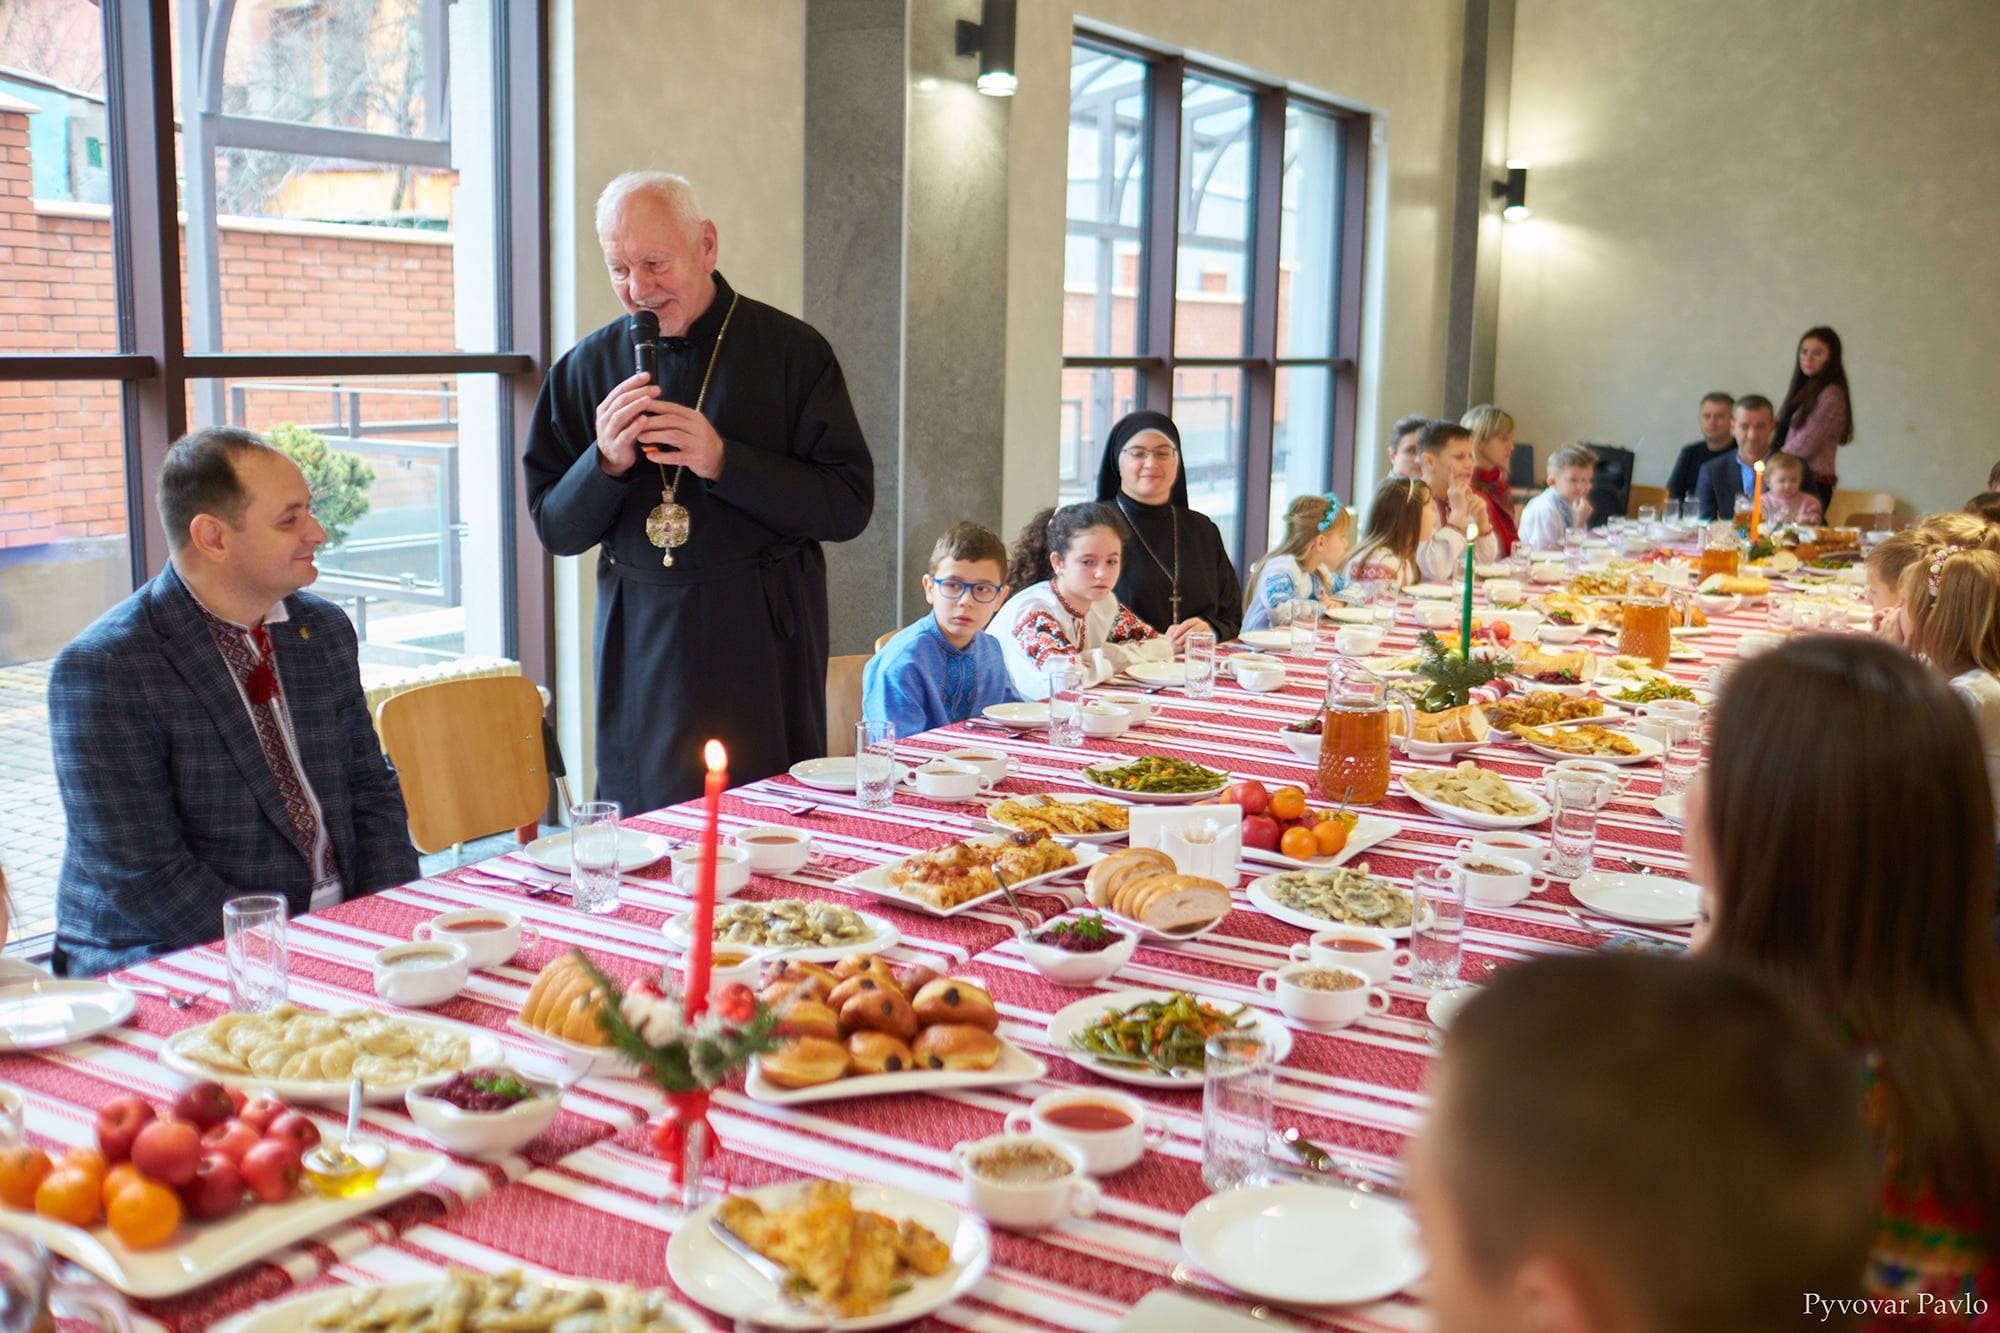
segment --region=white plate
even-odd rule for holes
[[[832,887],[867,894],[902,907],[939,917],[952,917],[1004,898],[1004,890],[996,889],[946,909],[936,907],[891,885],[889,877],[894,862],[875,866],[844,878]],[[1066,875],[1083,871],[1106,854],[1092,845],[1071,848],[1078,858],[1075,864],[1024,879],[1008,886],[1018,892]],[[965,839],[968,843],[999,844],[1006,836],[995,834]]]
[[[1430,813],[1455,822],[1482,829],[1518,829],[1532,827],[1549,818],[1549,807],[1539,795],[1513,784],[1515,792],[1536,805],[1536,813],[1519,816],[1505,816],[1469,810],[1428,797],[1411,788],[1405,778],[1400,780],[1404,792]]]
[[[821,1084],[799,1088],[787,1088],[763,1078],[760,1057],[753,1057],[744,1088],[751,1100],[769,1104],[786,1105],[846,1100],[910,1092],[931,1092],[955,1089],[1005,1086],[1043,1078],[1048,1070],[1045,1062],[1002,1038],[1000,1056],[993,1068],[984,1071],[915,1069],[900,1072],[846,1077]]]
[[[1475,576],[1481,578],[1506,578],[1512,576],[1512,568],[1506,563],[1477,563],[1474,567]]]
[[[1324,619],[1339,624],[1373,625],[1377,623],[1374,610],[1370,607],[1343,606],[1332,608],[1323,612]]]
[[[1421,582],[1403,589],[1405,593],[1413,597],[1423,599],[1448,600],[1463,598],[1463,587],[1431,582]]]
[[[1134,804],[1189,804],[1218,795],[1234,781],[1224,772],[1222,781],[1211,788],[1169,793],[1128,791],[1100,784],[1079,769],[1078,777],[1084,786],[1102,795]],[[1102,763],[1088,766],[1109,769],[1123,768],[1136,760],[1113,757]]]
[[[789,774],[804,785],[821,790],[852,793],[856,787],[856,766],[853,757],[823,757],[797,762],[788,769]]]
[[[1267,850],[1245,847],[1242,854],[1244,860],[1260,864],[1281,866],[1290,869],[1320,869],[1343,865],[1360,853],[1400,833],[1403,827],[1398,823],[1372,814],[1359,814],[1342,851],[1332,856],[1317,856],[1306,859],[1293,858],[1275,850]]]
[[[563,1056],[567,1071],[581,1077],[596,1072],[637,1074],[637,1066],[611,1046],[588,1046],[530,1026],[516,1017],[506,1024],[511,1030]]]
[[[1684,794],[1675,793],[1660,796],[1651,802],[1652,808],[1665,819],[1677,826],[1684,825]]]
[[[184,1055],[179,1048],[208,1025],[204,1023],[175,1034],[161,1046],[160,1062],[167,1067],[195,1079],[212,1080],[251,1092],[264,1091],[285,1102],[344,1109],[348,1104],[349,1084],[347,1080],[315,1080],[271,1078],[215,1070]],[[439,1028],[466,1039],[469,1049],[467,1069],[500,1062],[503,1054],[501,1044],[490,1035],[468,1027],[415,1018],[401,1011],[389,1015],[414,1026]],[[412,1085],[431,1075],[427,1074],[393,1083],[364,1083],[364,1100],[371,1105],[399,1104]]]
[[[389,1161],[376,1192],[355,1199],[327,1199],[304,1187],[296,1197],[279,1204],[248,1203],[226,1219],[205,1223],[184,1222],[170,1244],[148,1250],[129,1250],[104,1224],[86,1230],[15,1210],[0,1211],[0,1230],[36,1239],[127,1295],[148,1299],[168,1297],[192,1290],[294,1243],[406,1197],[442,1174],[449,1160],[444,1153],[389,1144]],[[298,1324],[267,1326],[297,1328]]]
[[[315,1318],[335,1312],[351,1297],[363,1291],[378,1291],[393,1299],[408,1300],[418,1298],[444,1281],[442,1273],[437,1280],[321,1288],[264,1305],[215,1326],[214,1333],[294,1333],[309,1326]],[[565,1291],[583,1292],[615,1285],[537,1273],[538,1285]],[[677,1303],[670,1308],[689,1332],[707,1327],[706,1321],[697,1313]]]
[[[1623,688],[1631,685],[1671,679],[1666,672],[1642,662],[1629,665],[1620,665],[1614,657],[1604,657],[1599,660],[1595,681],[1599,685]]]
[[[1291,645],[1291,634],[1289,629],[1246,630],[1240,634],[1240,640],[1255,647],[1288,652]]]
[[[1452,989],[1440,991],[1432,995],[1426,1005],[1426,1013],[1430,1021],[1440,1028],[1447,1028],[1456,1017],[1458,1012],[1472,995],[1477,993],[1478,987],[1470,985],[1462,985]]]
[[[1675,638],[1693,638],[1704,637],[1712,634],[1714,626],[1708,624],[1697,626],[1685,626],[1673,627],[1670,631],[1670,635]]]
[[[98,981],[64,980],[44,976],[0,987],[0,1050],[34,1050],[64,1045],[120,1025],[133,1013],[136,1003],[134,994]]]
[[[1131,679],[1149,685],[1180,686],[1186,683],[1186,664],[1178,661],[1141,661],[1133,663],[1125,668],[1125,675]]]
[[[684,1296],[725,1318],[780,1328],[828,1328],[844,1333],[900,1325],[928,1315],[969,1293],[983,1278],[991,1259],[991,1236],[985,1222],[953,1205],[917,1192],[856,1181],[851,1190],[855,1208],[878,1212],[896,1221],[912,1220],[927,1228],[951,1247],[952,1266],[934,1278],[911,1275],[909,1288],[873,1315],[827,1321],[816,1316],[796,1317],[784,1313],[768,1280],[726,1247],[708,1229],[720,1203],[702,1207],[674,1230],[665,1251],[668,1274]],[[792,1181],[741,1192],[768,1209],[784,1206],[805,1184]]]
[[[671,848],[671,840],[661,835],[622,826],[618,831],[618,868],[621,873],[628,873],[657,861],[668,855]],[[521,850],[522,854],[544,868],[565,874],[571,871],[570,831],[564,831],[536,839]]]
[[[1122,840],[1129,835],[1129,829],[1077,834],[1051,833],[1052,839],[1067,844],[1099,844]],[[1047,792],[1042,794],[1049,801],[1066,804],[1073,804],[1105,800],[1101,796],[1071,792]],[[1013,797],[994,802],[993,806],[989,806],[985,818],[980,821],[994,828],[1012,833],[1019,830],[992,817],[993,808],[1008,799],[1021,799]],[[1130,802],[1122,797],[1113,803],[1129,808]]]
[[[1408,939],[1413,931],[1409,925],[1397,928],[1359,927],[1355,924],[1318,916],[1281,904],[1271,896],[1270,889],[1278,875],[1266,875],[1253,880],[1246,890],[1246,894],[1253,906],[1265,915],[1309,931],[1356,928],[1381,929],[1394,939]],[[1408,896],[1413,891],[1403,886],[1391,884],[1394,888]]]
[[[901,940],[900,930],[884,919],[862,912],[862,920],[874,927],[876,933],[862,939],[835,945],[787,948],[733,944],[726,946],[751,949],[771,958],[782,957],[808,962],[833,963],[852,954],[873,954],[888,949]],[[688,927],[691,913],[684,912],[668,918],[661,926],[663,936],[684,952],[692,941]]]
[[[1524,741],[1528,749],[1538,754],[1554,759],[1587,759],[1618,765],[1633,765],[1643,763],[1660,756],[1664,748],[1655,737],[1637,733],[1620,733],[1626,735],[1638,748],[1638,752],[1630,755],[1598,754],[1583,754],[1558,749]]]
[[[1096,1059],[1071,1045],[1071,1037],[1109,1011],[1125,1009],[1147,1001],[1167,1001],[1176,993],[1170,990],[1127,990],[1094,995],[1068,1005],[1051,1016],[1047,1034],[1055,1052],[1075,1062],[1079,1067],[1111,1080],[1137,1086],[1172,1089],[1199,1087],[1202,1075],[1195,1070],[1179,1076],[1157,1073],[1143,1065],[1124,1065]],[[1273,1064],[1282,1064],[1292,1050],[1292,1036],[1280,1018],[1253,1005],[1244,1013],[1271,1051]],[[1238,1009],[1238,1003],[1196,993],[1196,998],[1226,1013]]]
[[[1386,1299],[1423,1276],[1427,1263],[1413,1218],[1402,1208],[1358,1192],[1314,1184],[1290,1183],[1247,1187],[1211,1195],[1188,1211],[1181,1224],[1181,1242],[1195,1262],[1219,1281],[1252,1298],[1298,1306],[1342,1305]]]
[[[1049,720],[1049,705],[1045,702],[1032,702],[1014,702],[991,705],[982,710],[982,716],[988,720],[1012,727],[1031,729],[1047,727]]]
[[[1657,875],[1614,873],[1592,870],[1574,880],[1570,890],[1579,903],[1597,914],[1629,922],[1652,925],[1693,925],[1698,918],[1699,891],[1694,884]]]
[[[1670,645],[1669,657],[1674,660],[1701,660],[1703,655],[1697,646],[1689,644],[1684,644],[1675,638]]]
[[[1453,742],[1437,742],[1415,741],[1399,736],[1393,737],[1393,744],[1412,759],[1425,760],[1453,758],[1462,753],[1493,742],[1489,733],[1489,739],[1484,740]]]
[[[1518,693],[1547,692],[1572,697],[1581,697],[1589,695],[1598,689],[1596,681],[1588,680],[1575,684],[1548,683],[1534,680],[1527,676],[1518,674],[1509,678]]]
[[[1219,930],[1228,917],[1228,911],[1197,930],[1184,932],[1167,932],[1127,917],[1108,908],[1092,908],[1109,923],[1128,932],[1141,941],[1166,944],[1185,942],[1206,937]]]

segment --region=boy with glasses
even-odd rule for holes
[[[982,632],[1008,597],[1005,575],[1007,552],[998,535],[977,523],[964,521],[954,525],[935,545],[923,585],[932,613],[895,634],[865,665],[863,677],[863,714],[866,719],[891,721],[899,738],[963,721],[994,704],[1020,700],[1011,684],[999,640]]]

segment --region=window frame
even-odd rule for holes
[[[0,354],[0,380],[121,382],[128,539],[135,588],[165,567],[168,548],[150,498],[167,450],[187,430],[190,381],[490,372],[502,380],[498,447],[510,450],[502,462],[501,534],[512,557],[502,571],[507,650],[531,679],[549,679],[554,635],[549,559],[531,533],[517,447],[549,362],[547,84],[544,0],[496,0],[491,56],[496,84],[496,284],[499,351],[489,353],[189,354],[182,332],[183,268],[180,260],[169,0],[129,0],[103,7],[114,283],[119,338],[116,353]]]
[[[1236,543],[1248,560],[1268,549],[1277,371],[1298,367],[1330,371],[1333,395],[1325,442],[1330,483],[1346,494],[1353,482],[1370,129],[1368,116],[1275,84],[1080,27],[1072,31],[1072,45],[1145,63],[1143,250],[1138,296],[1139,355],[1062,355],[1062,370],[1133,370],[1140,407],[1172,413],[1175,371],[1185,368],[1239,369],[1244,372],[1244,429],[1235,444],[1240,477]],[[1251,228],[1245,314],[1247,336],[1244,354],[1224,357],[1179,355],[1175,347],[1180,224],[1180,168],[1183,90],[1188,75],[1245,91],[1252,99]],[[1334,120],[1341,137],[1340,236],[1335,258],[1335,324],[1326,356],[1280,356],[1277,345],[1277,311],[1286,111],[1291,106]]]

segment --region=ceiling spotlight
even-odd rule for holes
[[[1507,221],[1519,221],[1532,215],[1526,201],[1529,164],[1521,160],[1512,160],[1507,163],[1506,175],[1503,180],[1492,182],[1492,196],[1503,201],[1502,216]]]
[[[956,51],[959,56],[977,56],[980,64],[975,86],[980,93],[996,97],[1011,97],[1017,89],[1018,81],[1014,69],[1016,14],[1016,0],[982,0],[980,23],[960,19],[956,26]]]

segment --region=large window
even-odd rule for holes
[[[1288,92],[1094,37],[1079,37],[1073,48],[1065,256],[1060,500],[1089,497],[1104,437],[1119,416],[1141,406],[1170,412],[1180,428],[1192,502],[1217,522],[1239,563],[1264,552],[1292,496],[1351,485],[1362,202],[1367,135],[1364,120]]]
[[[344,607],[361,633],[364,678],[377,685],[463,657],[514,658],[535,679],[547,677],[546,561],[526,531],[516,458],[546,357],[540,0],[328,0],[276,4],[181,0],[0,0],[0,225],[9,233],[0,268],[0,604],[18,614],[0,614],[0,796],[49,839],[0,843],[19,908],[15,935],[44,930],[63,824],[49,768],[42,694],[50,659],[79,629],[164,565],[167,552],[149,501],[167,445],[192,427],[236,423],[264,432],[302,461],[331,535],[314,590]]]

